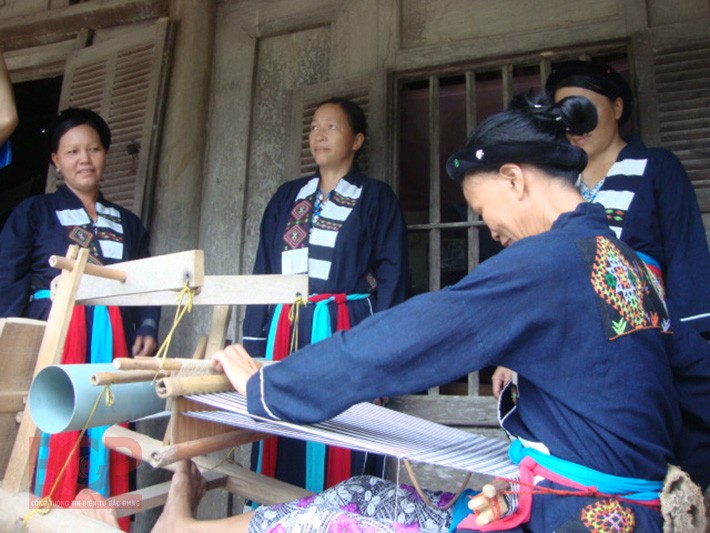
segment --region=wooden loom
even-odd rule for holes
[[[0,441],[0,465],[5,472],[0,495],[0,529],[14,527],[29,511],[29,487],[37,455],[39,433],[25,404],[30,378],[47,366],[59,364],[74,304],[91,305],[142,306],[148,305],[176,306],[179,293],[186,287],[196,292],[191,304],[215,306],[209,334],[201,338],[191,360],[191,365],[199,365],[195,360],[205,358],[224,346],[232,305],[291,303],[299,296],[308,294],[307,276],[205,276],[203,252],[197,250],[98,267],[87,263],[88,250],[72,246],[65,257],[52,257],[49,264],[63,270],[52,285],[53,304],[47,322],[4,318],[0,324],[0,353],[12,369],[4,374],[11,377],[0,393],[0,428],[7,437]],[[198,379],[197,389],[186,380],[170,381],[180,366],[180,359],[168,358],[163,368],[162,394],[171,397],[171,415],[164,441],[159,441],[118,426],[110,427],[104,436],[105,446],[156,466],[172,470],[174,461],[191,457],[208,481],[208,488],[223,487],[236,494],[268,504],[283,502],[310,494],[304,489],[257,474],[236,464],[219,462],[204,455],[259,440],[268,435],[182,416],[182,412],[203,408],[177,394],[225,390],[224,376],[208,376]],[[35,514],[28,523],[28,531],[56,531],[64,527],[80,527],[94,531],[116,531],[109,526],[70,510],[54,509],[47,515]],[[92,376],[95,385],[117,383],[124,379],[139,380],[153,379],[157,362],[153,357],[149,361],[126,359],[115,364],[123,369],[110,375]],[[134,491],[124,497],[143,500],[140,509],[119,509],[119,517],[162,505],[166,501],[168,482]],[[175,391],[177,385],[189,388]],[[12,451],[7,455],[14,436]],[[35,354],[34,371],[30,373]]]

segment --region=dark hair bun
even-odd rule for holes
[[[590,61],[572,60],[558,64],[554,67],[546,82],[546,91],[551,99],[554,99],[555,92],[559,89],[565,87],[576,87],[593,91],[606,97],[613,101],[620,97],[623,102],[623,110],[618,122],[623,125],[629,118],[633,109],[633,96],[628,82],[615,70],[607,64]]]
[[[570,96],[559,101],[554,107],[558,111],[562,123],[565,127],[566,131],[575,135],[581,135],[592,131],[597,125],[598,120],[596,108],[590,100],[582,96]]]
[[[528,114],[537,124],[540,129],[555,133],[561,138],[567,133],[580,135],[591,131],[597,126],[597,116],[596,107],[587,98],[580,96],[567,97],[556,104],[544,93],[531,90],[513,98],[509,104],[508,109]]]

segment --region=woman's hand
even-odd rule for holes
[[[492,376],[492,393],[497,400],[506,384],[510,382],[512,378],[512,371],[506,367],[498,366]]]
[[[154,355],[158,347],[157,340],[153,337],[149,335],[138,335],[135,339],[132,349],[132,354],[134,357],[139,356],[149,357]]]
[[[261,364],[257,363],[247,352],[242,345],[237,344],[228,346],[212,355],[211,359],[214,366],[219,372],[225,373],[233,386],[240,394],[245,395],[247,389],[246,385],[250,377],[259,371]]]

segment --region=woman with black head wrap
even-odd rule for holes
[[[570,142],[587,152],[589,163],[581,174],[578,185],[585,199],[605,205],[610,226],[619,238],[639,253],[664,281],[669,298],[674,302],[682,320],[692,325],[706,337],[710,339],[710,285],[708,278],[710,259],[706,234],[694,189],[680,162],[670,151],[659,148],[647,148],[638,136],[622,138],[619,128],[631,118],[633,103],[632,92],[626,80],[610,66],[599,63],[575,60],[555,65],[546,83],[547,94],[556,101],[572,95],[585,96],[595,104],[600,119],[597,128],[585,134],[568,134]]]
[[[280,363],[263,367],[255,363],[241,345],[230,346],[212,357],[217,369],[225,372],[236,389],[246,396],[248,411],[255,416],[306,424],[326,420],[356,403],[376,397],[411,393],[447,382],[490,365],[504,365],[519,373],[518,385],[505,390],[500,404],[502,425],[513,438],[509,455],[520,467],[520,482],[505,499],[509,511],[497,514],[493,502],[478,518],[468,514],[468,497],[460,498],[452,511],[445,508],[452,495],[429,492],[435,507],[428,507],[411,489],[370,477],[356,477],[313,497],[210,523],[195,521],[192,512],[204,488],[196,469],[185,462],[178,467],[166,506],[154,531],[207,528],[211,531],[437,531],[478,529],[516,531],[661,531],[658,497],[680,428],[680,403],[676,388],[704,408],[696,413],[710,421],[710,346],[669,314],[658,286],[638,256],[609,229],[603,207],[583,200],[574,184],[587,161],[585,152],[565,141],[566,131],[580,133],[595,126],[595,107],[585,98],[572,97],[552,106],[544,97],[525,97],[482,123],[461,151],[451,155],[446,166],[450,176],[461,184],[468,205],[479,214],[505,249],[480,265],[455,285],[410,299],[320,343],[304,347]],[[700,343],[695,350],[673,351],[680,340]],[[692,387],[680,379],[694,365]]]

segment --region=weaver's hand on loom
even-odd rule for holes
[[[233,387],[242,395],[246,395],[246,384],[250,377],[259,371],[261,364],[256,362],[241,345],[237,344],[228,346],[212,355],[212,360],[213,364],[218,371],[226,374]]]
[[[468,508],[476,514],[476,523],[480,526],[486,525],[496,520],[505,515],[508,511],[507,503],[503,495],[503,491],[507,490],[509,486],[507,482],[501,479],[494,479],[492,482],[483,486],[481,493],[471,499],[468,503]]]

